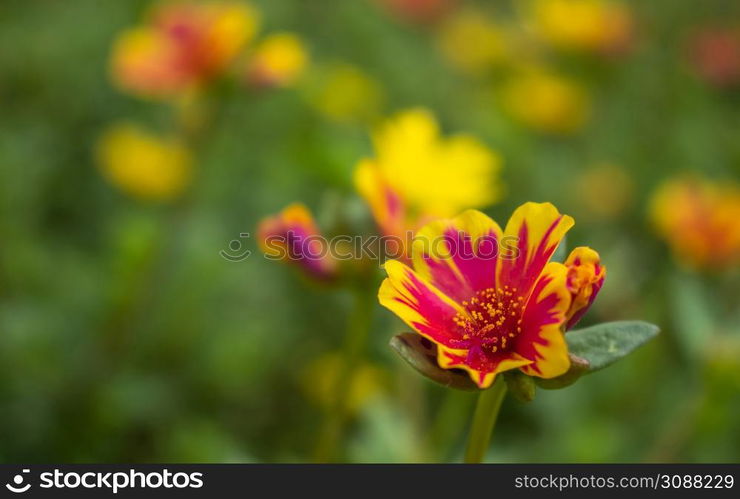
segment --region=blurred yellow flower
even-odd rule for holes
[[[305,389],[310,398],[319,405],[331,410],[333,405],[338,383],[342,359],[338,353],[331,353],[322,356],[310,363],[303,376]],[[382,394],[384,381],[384,373],[380,368],[366,362],[353,368],[352,378],[346,403],[346,410],[351,414],[355,414],[374,397]]]
[[[462,134],[446,137],[442,137],[437,121],[431,113],[422,109],[413,109],[401,113],[380,127],[373,136],[375,158],[361,160],[355,171],[355,184],[358,191],[366,200],[380,229],[384,234],[399,236],[405,241],[407,232],[414,231],[424,222],[437,217],[449,217],[466,208],[485,206],[497,201],[502,193],[497,174],[502,164],[499,156],[474,137]]]
[[[273,34],[261,41],[254,51],[248,64],[247,77],[249,82],[258,86],[276,86],[283,87],[292,85],[303,74],[308,63],[308,53],[302,40],[296,34],[285,32]]]
[[[719,268],[736,266],[740,261],[740,186],[736,183],[717,183],[695,178],[677,178],[665,182],[653,195],[650,206],[650,215],[653,223],[659,234],[668,244],[678,259],[692,267],[701,268]]]
[[[523,124],[536,130],[548,133],[563,134],[574,133],[583,127],[590,114],[590,99],[584,88],[574,81],[541,69],[528,69],[515,73],[500,89],[503,108],[515,119]]]
[[[192,174],[192,159],[189,152],[182,143],[175,139],[155,136],[133,124],[124,123],[112,127],[101,137],[96,149],[97,159],[104,175],[110,182],[129,194],[141,199],[157,201],[167,201],[176,197],[189,185]]]
[[[111,58],[111,71],[114,82],[123,90],[142,97],[161,98],[176,96],[196,88],[225,69],[257,31],[259,14],[248,4],[236,1],[223,1],[205,2],[183,1],[178,2],[164,2],[155,6],[146,24],[122,32],[114,42]]]
[[[380,115],[384,100],[384,93],[379,83],[357,67],[346,64],[338,64],[321,70],[318,80],[309,91],[309,101],[316,109],[331,120],[347,123],[366,123],[371,122]]]
[[[510,35],[504,27],[496,24],[483,13],[472,9],[464,9],[452,16],[442,25],[439,35],[439,47],[446,59],[463,71],[473,74],[479,74],[484,73],[497,65],[507,61],[510,55]]]
[[[625,48],[629,42],[632,34],[632,13],[624,3],[607,0],[535,0],[532,8],[533,26],[537,34],[547,42],[558,48],[569,50],[579,50],[611,52]]]
[[[582,208],[582,218],[597,220],[616,218],[629,208],[633,199],[634,183],[629,173],[622,167],[612,164],[599,164],[591,167],[578,176],[573,186],[573,198],[578,200]]]

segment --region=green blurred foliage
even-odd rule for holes
[[[186,201],[174,207],[146,204],[127,197],[104,180],[94,162],[92,150],[101,131],[113,121],[132,119],[167,129],[167,107],[130,98],[113,89],[107,71],[110,44],[119,30],[138,22],[146,1],[52,0],[4,0],[0,10],[0,318],[0,461],[270,462],[309,461],[323,409],[303,389],[305,366],[341,344],[351,297],[340,291],[317,289],[286,267],[261,259],[253,237],[239,240],[253,255],[237,263],[219,256],[243,232],[253,233],[259,219],[301,199],[328,220],[336,203],[349,203],[361,219],[368,215],[354,200],[351,178],[355,162],[372,151],[365,126],[330,123],[309,106],[300,90],[226,92],[197,157],[197,176]],[[488,459],[499,461],[740,461],[740,326],[737,271],[708,277],[680,270],[651,232],[645,215],[648,195],[661,180],[684,169],[726,178],[740,178],[738,91],[718,91],[702,83],[687,68],[683,50],[686,33],[701,21],[739,19],[736,3],[717,1],[704,2],[699,13],[691,0],[630,2],[638,21],[638,44],[629,55],[610,63],[566,57],[553,63],[586,82],[594,98],[594,117],[582,133],[564,138],[541,137],[510,122],[490,97],[488,84],[462,77],[441,58],[429,29],[396,20],[367,0],[253,0],[263,11],[267,29],[291,29],[306,38],[315,61],[344,61],[356,65],[380,82],[386,95],[385,114],[415,105],[432,108],[448,131],[464,130],[477,135],[504,157],[505,201],[487,211],[501,222],[524,200],[551,201],[578,221],[568,240],[600,249],[610,272],[605,289],[583,323],[639,318],[661,325],[663,335],[631,356],[563,391],[540,391],[530,405],[507,399]],[[474,394],[450,392],[417,378],[386,345],[403,328],[390,313],[377,306],[368,358],[386,370],[393,381],[356,416],[345,442],[348,459],[361,462],[459,460]],[[632,201],[617,218],[593,220],[581,202],[575,178],[602,161],[626,167],[635,189]]]

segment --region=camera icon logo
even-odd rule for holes
[[[24,480],[24,476],[21,474],[16,474],[13,478],[12,483],[7,483],[6,488],[12,492],[17,493],[23,493],[29,490],[31,486],[30,482],[29,484],[23,485]],[[23,469],[21,473],[25,474],[30,472],[30,469]]]

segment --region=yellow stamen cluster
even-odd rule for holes
[[[453,320],[463,331],[463,340],[478,339],[482,346],[486,346],[494,353],[500,349],[505,350],[510,339],[521,333],[522,313],[524,298],[517,293],[517,288],[505,287],[497,289],[489,288],[478,291],[470,300],[461,302],[466,311],[457,313]]]

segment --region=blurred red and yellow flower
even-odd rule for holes
[[[296,34],[285,32],[270,35],[260,42],[255,48],[248,63],[247,72],[247,82],[260,87],[286,87],[295,83],[303,74],[308,63],[308,53],[302,40]]]
[[[650,214],[655,227],[680,261],[697,268],[720,268],[736,266],[740,263],[740,186],[735,183],[717,183],[695,178],[681,178],[668,181],[658,188],[651,199]]]
[[[581,129],[589,118],[591,107],[590,99],[585,89],[575,81],[555,74],[541,68],[528,68],[513,74],[501,89],[501,98],[503,107],[512,117],[526,126],[545,133],[562,134],[571,134]]]
[[[126,30],[120,34],[114,43],[111,59],[111,69],[114,82],[123,90],[142,97],[157,98],[173,97],[197,88],[226,69],[257,31],[259,15],[250,5],[237,1],[196,2],[192,1],[170,1],[158,4],[154,7],[146,24]]]
[[[384,235],[397,236],[403,241],[424,222],[439,217],[449,217],[465,208],[485,206],[498,200],[501,194],[501,187],[496,177],[502,160],[475,137],[461,134],[446,138],[441,135],[438,123],[430,112],[422,109],[414,109],[401,113],[383,125],[373,136],[375,158],[361,160],[355,171],[355,186],[366,201],[380,230]]]
[[[385,266],[388,275],[379,291],[379,302],[392,311],[417,332],[437,345],[439,366],[446,369],[457,368],[465,370],[480,388],[490,387],[499,372],[518,369],[530,376],[552,378],[567,372],[570,364],[564,329],[583,315],[601,287],[604,274],[595,252],[586,248],[576,249],[566,264],[549,261],[565,234],[575,224],[571,217],[561,214],[551,203],[526,203],[515,210],[505,229],[479,211],[469,210],[455,218],[432,222],[418,232],[413,244],[413,269],[397,260],[388,261]]]
[[[298,266],[309,276],[320,281],[329,281],[336,278],[337,262],[330,252],[326,241],[317,226],[311,213],[305,205],[296,203],[287,207],[278,214],[262,220],[258,228],[258,242],[265,256]]]
[[[595,51],[606,53],[620,52],[627,48],[632,38],[633,21],[631,12],[625,3],[607,0],[534,0],[531,11],[533,28],[538,35],[548,43],[560,49]]]
[[[101,137],[96,149],[97,160],[104,175],[110,182],[129,194],[142,199],[157,201],[169,201],[181,194],[189,186],[192,175],[192,158],[189,151],[182,142],[175,138],[157,136],[133,124],[124,123],[112,127]]]
[[[689,42],[690,57],[696,72],[709,83],[718,87],[727,87],[740,84],[740,28],[706,27],[693,34]]]

